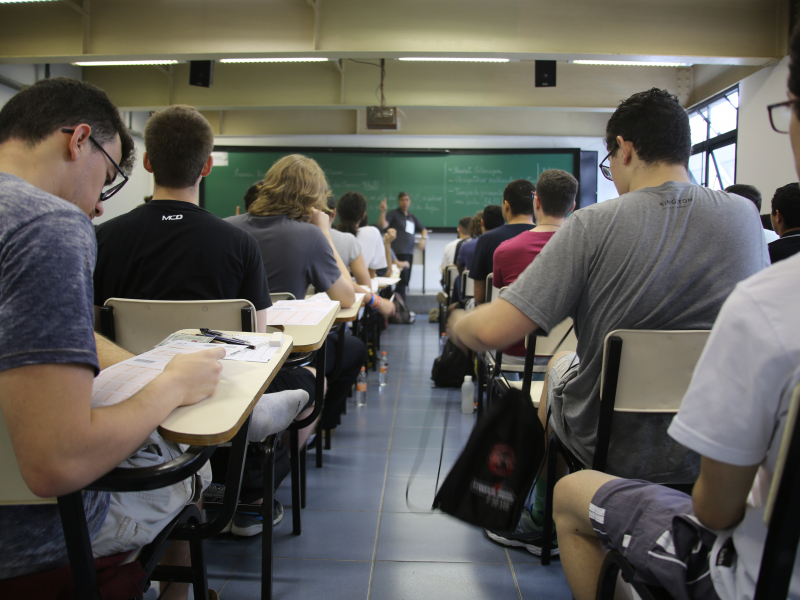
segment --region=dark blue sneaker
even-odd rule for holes
[[[485,530],[489,538],[494,541],[508,547],[523,547],[532,554],[541,557],[543,541],[542,527],[536,524],[531,517],[529,510],[525,509],[517,526],[513,533],[492,531],[487,529]],[[553,531],[550,555],[554,556],[559,554],[557,538]]]

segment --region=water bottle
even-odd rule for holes
[[[447,333],[442,333],[440,339],[439,347],[439,351],[440,355],[442,353],[445,346],[448,338]]]
[[[387,351],[381,351],[381,358],[379,364],[379,382],[381,387],[386,386],[388,382],[388,366]]]
[[[356,392],[355,397],[357,406],[365,406],[367,398],[367,374],[365,369],[362,365],[361,371],[358,377],[356,385]]]
[[[472,380],[472,376],[466,375],[461,388],[461,410],[463,414],[472,414],[474,410],[474,397],[475,389]]]

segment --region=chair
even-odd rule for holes
[[[255,308],[249,301],[241,299],[231,300],[185,301],[168,301],[109,298],[100,309],[100,330],[102,334],[132,353],[139,354],[150,350],[170,334],[178,330],[205,327],[223,330],[249,332],[255,331]]]
[[[279,301],[285,301],[296,300],[296,297],[292,293],[288,292],[276,292],[274,293],[270,293],[270,297],[273,304]]]
[[[444,279],[446,295],[446,303],[440,307],[439,316],[439,335],[445,332],[447,320],[447,309],[453,301],[453,292],[455,288],[456,279],[458,275],[458,268],[454,265],[447,265],[444,275]]]
[[[800,541],[800,517],[796,509],[800,500],[800,480],[796,475],[800,467],[800,430],[797,426],[797,418],[800,411],[800,381],[794,387],[776,466],[764,514],[764,522],[768,528],[755,592],[754,600],[774,600],[787,598]],[[597,600],[613,600],[619,571],[624,580],[630,583],[643,600],[655,600],[666,597],[663,589],[644,585],[633,580],[634,570],[625,558],[617,551],[612,551],[607,556],[601,569],[596,596]]]
[[[41,498],[31,492],[21,475],[2,412],[0,412],[0,480],[4,481],[0,489],[0,506],[58,504],[75,592],[78,598],[97,600],[101,599],[101,588],[99,584],[80,490],[55,498]],[[200,513],[194,504],[186,507],[153,541],[140,552],[136,560],[142,567],[131,569],[132,565],[120,564],[111,568],[111,573],[130,578],[145,575],[137,595],[141,595],[147,590],[151,579],[162,581],[180,581],[193,583],[195,598],[208,598],[208,590],[206,569],[201,540],[195,536],[190,543],[191,567],[158,567],[158,563],[173,539],[187,539],[179,534],[199,525],[202,521]],[[190,446],[181,457],[155,467],[137,468],[116,468],[84,489],[89,490],[119,492],[152,490],[174,484],[197,472],[208,461],[216,446]],[[12,588],[19,594],[25,585],[38,585],[27,577],[0,581],[0,596],[12,592],[4,586],[20,586]],[[48,573],[36,574],[38,581],[46,580]]]
[[[465,269],[462,273],[461,280],[461,293],[462,299],[465,299],[474,297],[474,281],[469,276],[469,270]]]
[[[708,330],[614,330],[605,337],[601,383],[600,413],[598,421],[596,446],[591,469],[606,472],[614,412],[661,413],[677,413],[690,382],[694,369],[710,333]],[[542,565],[549,564],[552,533],[552,500],[556,477],[549,476],[547,482],[543,531]],[[579,462],[569,455],[556,435],[552,432],[548,449],[548,473],[555,473],[557,453],[562,453],[572,465],[580,468]],[[690,491],[692,483],[669,485],[681,491]],[[667,362],[665,356],[671,357]]]

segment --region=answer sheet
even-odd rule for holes
[[[278,301],[271,307],[267,309],[267,325],[318,325],[322,320],[333,308],[338,307],[339,303],[335,301],[290,300],[286,301]]]

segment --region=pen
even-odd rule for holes
[[[247,346],[250,349],[256,349],[256,346],[251,344],[248,342],[234,338],[229,338],[223,337],[221,333],[216,331],[211,330],[207,328],[200,328],[201,333],[206,336],[215,338],[214,340],[230,344]]]

